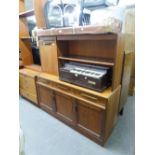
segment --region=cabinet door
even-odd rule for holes
[[[58,117],[64,121],[71,124],[74,124],[75,123],[74,119],[75,121],[74,117],[75,113],[74,115],[74,106],[73,108],[74,104],[74,99],[70,97],[60,93],[56,92],[56,110]]]
[[[40,49],[41,61],[42,71],[50,74],[57,75],[58,75],[58,68],[57,53],[57,49],[56,42],[54,41],[43,41],[41,42],[40,43]]]
[[[82,101],[77,101],[77,127],[82,131],[88,135],[95,136],[97,138],[102,138],[103,134],[104,124],[104,120],[105,116],[104,118],[105,113],[104,110],[94,106],[91,106],[86,103]]]
[[[55,112],[55,96],[53,91],[52,90],[40,85],[37,85],[38,94],[39,98],[39,101],[40,107],[49,113],[51,113]]]

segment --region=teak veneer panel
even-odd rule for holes
[[[117,40],[117,45],[115,51],[115,65],[113,70],[112,83],[112,89],[115,90],[121,83],[122,70],[123,66],[122,67],[123,63],[124,47],[124,39],[125,35],[121,34],[118,34],[117,37],[118,37]]]
[[[69,41],[69,51],[68,55],[74,55],[86,57],[92,57],[107,58],[111,59],[114,58],[114,57],[116,42],[115,40],[106,41],[100,40],[77,40],[75,41]]]
[[[113,92],[111,96],[110,96],[108,100],[108,104],[106,108],[106,116],[105,120],[106,118],[105,123],[106,121],[105,127],[104,136],[104,140],[105,142],[110,135],[112,131],[112,130],[116,124],[117,122],[118,115],[119,101],[120,96],[121,86],[118,86]]]
[[[85,130],[91,134],[96,135],[94,136],[100,137],[101,133],[102,125],[102,119],[104,111],[102,109],[98,108],[97,108],[94,106],[89,106],[85,103],[82,101],[76,101],[78,102],[77,107],[78,107],[77,116],[77,122],[78,128],[81,128],[81,130]]]
[[[55,100],[56,104],[56,113],[61,117],[65,119],[63,120],[69,121],[71,124],[73,121],[73,99],[70,97],[61,93],[56,92],[55,94],[56,102]]]
[[[44,41],[40,41],[39,45],[40,49],[41,64],[42,70],[43,72],[51,74],[58,76],[58,67],[57,52],[57,46],[55,41],[48,41],[48,44],[47,42],[46,44],[47,40],[46,42]]]
[[[39,102],[39,106],[43,109],[49,113],[51,113],[56,110],[54,98],[54,93],[51,89],[44,87],[40,85],[37,85],[38,94]]]

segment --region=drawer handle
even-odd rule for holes
[[[87,94],[82,93],[81,96],[85,97],[92,100],[96,100],[97,102],[98,98],[91,96]]]
[[[42,44],[45,45],[51,45],[52,43],[52,41],[43,41]]]
[[[57,87],[60,89],[66,90],[70,90],[68,88],[58,85]]]

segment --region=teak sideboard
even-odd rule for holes
[[[34,0],[34,9],[30,10],[26,10],[24,0],[20,0],[20,12],[19,16],[20,20],[19,25],[20,25],[19,42],[21,52],[22,64],[24,65],[24,69],[20,69],[19,73],[20,79],[20,94],[34,103],[39,107],[50,114],[94,141],[102,145],[104,144],[110,135],[117,121],[118,114],[122,109],[127,98],[129,81],[129,74],[131,66],[132,53],[126,54],[124,51],[124,41],[125,35],[117,32],[121,32],[116,30],[115,33],[102,33],[103,32],[107,32],[103,26],[90,26],[71,28],[66,28],[44,29],[46,26],[43,14],[43,7],[46,1],[47,0]],[[112,70],[112,85],[102,92],[97,92],[89,89],[65,82],[61,81],[59,77],[59,68],[67,62],[73,62],[110,67]],[[38,33],[40,55],[41,65],[34,65],[30,43],[30,38],[28,30],[28,26],[26,18],[35,14],[37,28],[42,28]],[[91,33],[99,29],[101,33]]]
[[[113,128],[117,121],[118,112],[119,104],[119,100],[121,88],[120,81],[121,83],[121,78],[123,58],[123,35],[110,33],[111,34],[86,34],[82,35],[78,34],[74,35],[44,35],[44,32],[39,34],[42,73],[38,74],[36,79],[37,87],[38,101],[38,105],[44,110],[53,116],[57,118],[73,128],[96,142],[100,144],[104,144],[111,133]],[[59,68],[66,62],[75,62],[112,67],[112,85],[108,88],[102,92],[98,92],[59,80]]]
[[[104,144],[107,139],[112,131],[113,128],[117,120],[118,110],[120,90],[121,87],[119,85],[113,92],[111,88],[106,89],[103,93],[93,92],[95,91],[90,90],[74,85],[61,81],[55,76],[43,73],[38,76],[37,85],[39,104],[41,108],[53,116],[57,118],[86,136],[100,144]]]

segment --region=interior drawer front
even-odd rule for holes
[[[74,89],[60,84],[55,84],[55,88],[56,87],[61,90],[72,94],[72,95],[77,96],[88,101],[100,104],[101,105],[105,105],[105,101],[106,102],[103,98],[95,96],[95,95],[90,94],[80,91]]]
[[[57,89],[64,91],[71,92],[71,88],[68,87],[61,84],[56,83],[45,79],[40,78],[39,77],[37,81],[47,85],[50,86],[51,86]]]
[[[40,78],[38,78],[38,82],[41,82],[48,85],[48,86],[52,86],[52,87],[57,89],[58,90],[63,91],[67,93],[71,93],[70,94],[75,96],[76,98],[76,96],[80,98],[88,101],[89,102],[98,103],[96,104],[104,105],[105,107],[106,101],[105,99],[91,94],[81,91],[77,90],[73,88],[71,88],[67,86],[57,83],[50,81]]]
[[[20,89],[20,94],[26,98],[32,101],[37,104],[37,99],[36,95],[32,94],[31,93],[26,91],[22,89]]]
[[[97,103],[101,105],[104,105],[105,107],[106,101],[105,99],[91,94],[84,92],[76,90],[75,91],[74,90],[75,94],[81,98],[85,99],[91,102]]]

